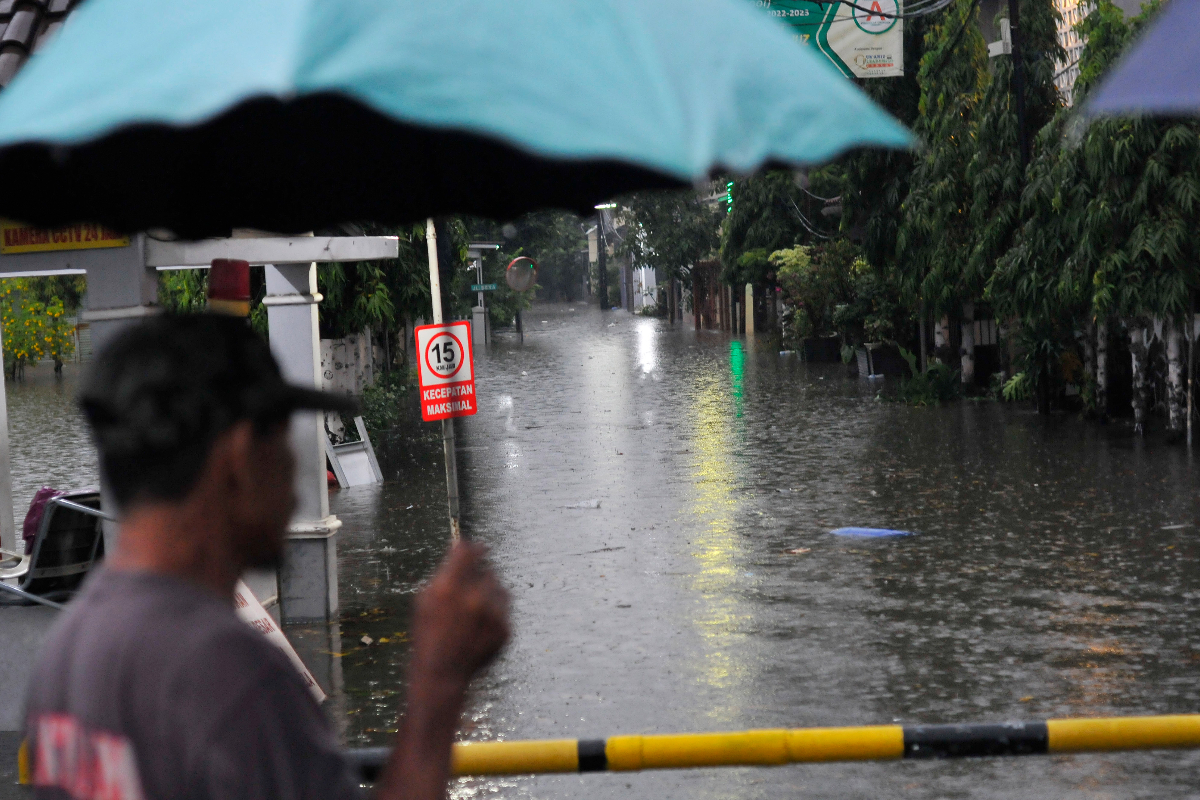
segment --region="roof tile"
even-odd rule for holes
[[[66,14],[71,8],[71,0],[50,0],[48,6],[48,13],[52,15],[57,15]]]
[[[13,44],[18,44],[28,48],[32,43],[35,35],[40,14],[38,9],[22,5],[20,9],[13,14],[12,18],[4,32],[0,37],[0,45]]]
[[[26,58],[25,54],[19,50],[14,49],[0,52],[0,86],[6,86],[21,67]]]
[[[31,52],[36,52],[48,42],[56,34],[63,24],[62,20],[50,22],[44,21],[38,34],[34,45]]]

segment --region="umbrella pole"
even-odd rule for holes
[[[452,543],[457,543],[462,537],[460,525],[460,516],[455,437],[455,418],[442,419],[443,440],[451,539]],[[443,313],[437,247],[437,240],[434,219],[428,218],[426,235],[429,261],[433,324],[443,323]]]

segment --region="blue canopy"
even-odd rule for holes
[[[621,190],[695,183],[723,169],[745,174],[766,164],[815,165],[857,146],[908,147],[913,137],[823,59],[746,0],[518,0],[503,3],[467,0],[88,0],[0,95],[0,171],[10,189],[0,201],[0,212],[43,224],[89,218],[129,229],[159,225],[197,234],[239,224],[293,230],[349,219],[407,220],[448,211],[506,216],[548,204],[583,209]]]
[[[1139,114],[1151,114],[1167,116],[1200,116],[1200,0],[1172,0],[1165,4],[1159,16],[1085,103],[1084,113],[1089,116]]]

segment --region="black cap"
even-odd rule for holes
[[[358,406],[351,397],[286,383],[266,342],[251,330],[245,319],[213,314],[159,315],[125,329],[102,348],[88,372],[79,399],[102,449],[123,451],[168,449],[199,440],[208,440],[240,420],[250,419],[261,425],[284,420],[294,411],[304,409],[355,412]]]

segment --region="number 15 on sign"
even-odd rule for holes
[[[419,326],[415,330],[422,417],[424,421],[436,421],[454,417],[474,415],[477,409],[469,322],[459,322]]]

